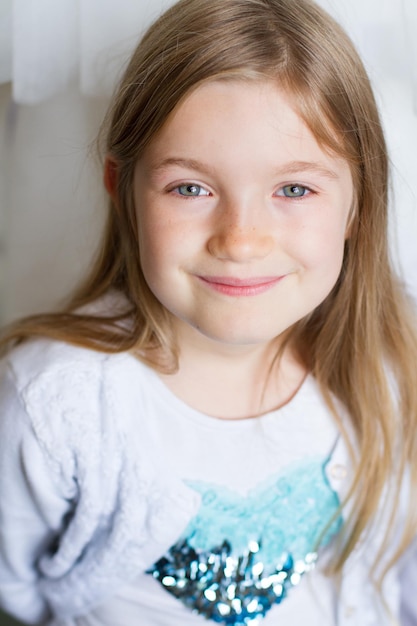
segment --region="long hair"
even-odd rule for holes
[[[410,464],[412,489],[417,485],[416,443],[417,421],[417,386],[414,382],[417,345],[413,316],[403,289],[392,272],[387,243],[388,171],[387,152],[378,112],[366,72],[348,36],[328,14],[308,0],[181,0],[152,25],[136,49],[118,87],[101,133],[102,151],[111,155],[117,170],[114,200],[110,205],[107,227],[93,270],[61,314],[34,316],[14,325],[3,340],[17,342],[29,336],[44,335],[94,349],[112,352],[131,350],[151,366],[175,368],[177,353],[166,311],[148,288],[141,270],[132,186],[134,165],[175,108],[197,86],[209,80],[272,80],[291,95],[295,108],[322,147],[347,160],[352,172],[355,196],[341,274],[333,290],[318,308],[294,326],[287,337],[318,381],[326,402],[337,417],[334,397],[346,408],[354,438],[356,472],[351,495],[353,512],[333,568],[339,572],[356,543],[377,515],[378,507],[388,485],[392,485],[393,522],[401,483]],[[127,305],[123,310],[102,316],[82,308],[112,290],[123,293]],[[413,521],[410,514],[398,555],[411,538]]]

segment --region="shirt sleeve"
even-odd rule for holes
[[[37,567],[39,557],[52,550],[66,514],[70,509],[70,499],[62,493],[46,462],[44,452],[35,435],[14,380],[13,374],[4,362],[0,367],[0,604],[2,608],[24,622],[32,624],[42,623],[49,615],[48,607],[39,587],[40,576]]]

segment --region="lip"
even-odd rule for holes
[[[198,276],[198,278],[210,288],[222,294],[233,296],[254,296],[265,292],[272,288],[285,277],[283,276],[268,276],[243,278],[220,276]]]

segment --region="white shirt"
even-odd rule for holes
[[[224,421],[205,416],[185,405],[166,388],[154,372],[128,354],[109,355],[48,340],[36,340],[19,347],[3,362],[0,379],[0,604],[20,619],[31,624],[53,619],[54,624],[85,626],[106,625],[165,626],[197,626],[208,621],[190,612],[145,571],[173,546],[200,509],[200,495],[184,481],[195,480],[223,485],[243,495],[270,476],[307,457],[326,456],[334,448],[326,470],[329,483],[342,499],[348,488],[350,472],[346,450],[340,438],[334,447],[337,433],[313,379],[309,377],[293,400],[280,410],[251,420]],[[339,594],[319,570],[309,573],[281,604],[273,607],[262,622],[262,626],[271,626],[281,618],[289,626],[303,624],[379,626],[390,623],[369,580],[369,570],[381,535],[375,532],[374,543],[359,546],[347,562]],[[394,567],[386,579],[384,598],[394,615],[400,615],[402,596],[412,605],[407,584],[414,574],[414,559],[402,580]],[[417,611],[403,624],[416,624]],[[56,542],[57,550],[50,551],[51,542]]]

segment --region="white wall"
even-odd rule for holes
[[[101,190],[101,175],[91,147],[101,120],[104,108],[102,101],[82,98],[75,88],[38,106],[23,106],[12,103],[9,88],[3,86],[0,90],[0,122],[3,139],[0,155],[1,183],[0,200],[2,209],[0,261],[3,286],[0,310],[4,321],[26,314],[54,307],[75,283],[90,261],[102,226],[105,209],[104,195]]]

